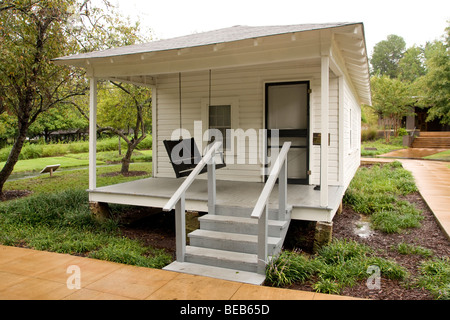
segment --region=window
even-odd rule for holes
[[[353,134],[352,130],[353,126],[352,115],[352,109],[349,109],[349,136],[350,150],[352,150],[353,146]]]
[[[203,135],[203,141],[209,143],[218,139],[214,135],[214,130],[218,136],[217,130],[222,134],[223,151],[231,151],[233,142],[231,140],[231,133],[229,129],[237,129],[239,126],[238,113],[239,115],[239,102],[237,97],[217,97],[210,99],[202,99],[202,131],[204,134],[206,130],[209,130],[209,135]],[[227,147],[227,141],[231,145]]]
[[[221,133],[224,150],[227,146],[227,138],[230,133],[227,129],[231,129],[231,105],[210,105],[209,108],[209,125],[208,129],[217,129]],[[211,130],[210,133],[210,138],[209,136],[211,142],[219,138],[219,137],[214,136],[218,134],[213,132],[215,130]]]

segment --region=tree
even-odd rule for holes
[[[442,124],[450,124],[450,39],[450,27],[446,27],[446,37],[444,41],[435,41],[429,44],[428,45],[425,51],[427,74],[423,77],[424,97],[422,103],[423,104],[431,106],[428,111],[427,121],[431,121],[438,118]]]
[[[406,50],[402,57],[399,61],[398,66],[398,77],[403,81],[408,81],[412,83],[418,79],[426,74],[424,48],[417,46],[412,46]]]
[[[395,35],[389,35],[386,40],[381,41],[376,44],[374,48],[372,56],[370,60],[373,75],[386,75],[392,78],[396,78],[399,74],[399,62],[402,58],[404,54],[405,50],[406,44],[403,38],[399,36]]]
[[[151,93],[150,89],[133,85],[110,81],[101,83],[101,86],[98,91],[97,120],[97,132],[110,131],[117,135],[125,141],[127,145],[127,150],[121,161],[122,162],[121,173],[124,174],[129,172],[129,166],[133,152],[142,140],[146,139],[147,133],[147,128],[150,124],[151,116]],[[88,119],[87,113],[88,105],[85,100],[83,104],[75,104],[78,109],[83,116]],[[129,131],[132,131],[130,136]]]
[[[64,26],[71,13],[69,9],[76,3],[72,0],[6,0],[0,6],[0,113],[7,112],[17,118],[17,135],[14,144],[6,162],[0,173],[0,196],[2,196],[4,183],[14,169],[27,136],[30,125],[34,123],[39,115],[69,98],[83,93],[82,89],[73,84],[72,80],[76,76],[76,72],[70,68],[62,68],[50,63],[51,59],[71,52],[72,46],[64,37]]]
[[[386,143],[389,143],[391,129],[395,130],[393,135],[397,136],[402,117],[409,115],[412,112],[410,107],[413,103],[413,99],[408,84],[403,82],[398,79],[392,79],[386,75],[381,76],[374,76],[371,78],[372,98],[372,107],[375,112],[383,122]]]

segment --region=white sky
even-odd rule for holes
[[[110,0],[124,15],[132,18],[139,17],[143,25],[152,29],[155,39],[163,39],[238,25],[247,25],[252,26],[336,22],[364,22],[367,49],[370,56],[373,48],[376,43],[387,38],[388,34],[395,34],[404,38],[408,48],[414,44],[421,45],[441,37],[444,33],[447,23],[450,19],[450,0],[364,0],[270,0],[208,0]]]

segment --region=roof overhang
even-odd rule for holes
[[[57,58],[53,60],[54,64],[75,66],[87,69],[88,76],[114,80],[118,80],[145,86],[150,86],[154,84],[153,77],[162,74],[237,67],[287,61],[304,60],[318,58],[323,54],[324,38],[328,37],[330,48],[329,52],[335,59],[341,71],[350,79],[361,102],[371,105],[370,90],[370,79],[363,23],[330,23],[328,24],[318,24],[260,27],[239,26],[169,39],[93,52]]]

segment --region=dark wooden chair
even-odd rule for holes
[[[164,140],[163,142],[167,152],[176,176],[176,178],[184,177],[188,176],[200,161],[201,161],[202,157],[195,142],[194,138],[188,138],[190,139],[172,140]],[[216,163],[216,169],[226,167],[223,157],[221,153],[222,163]],[[207,172],[207,166],[205,166],[200,173],[201,174]]]

